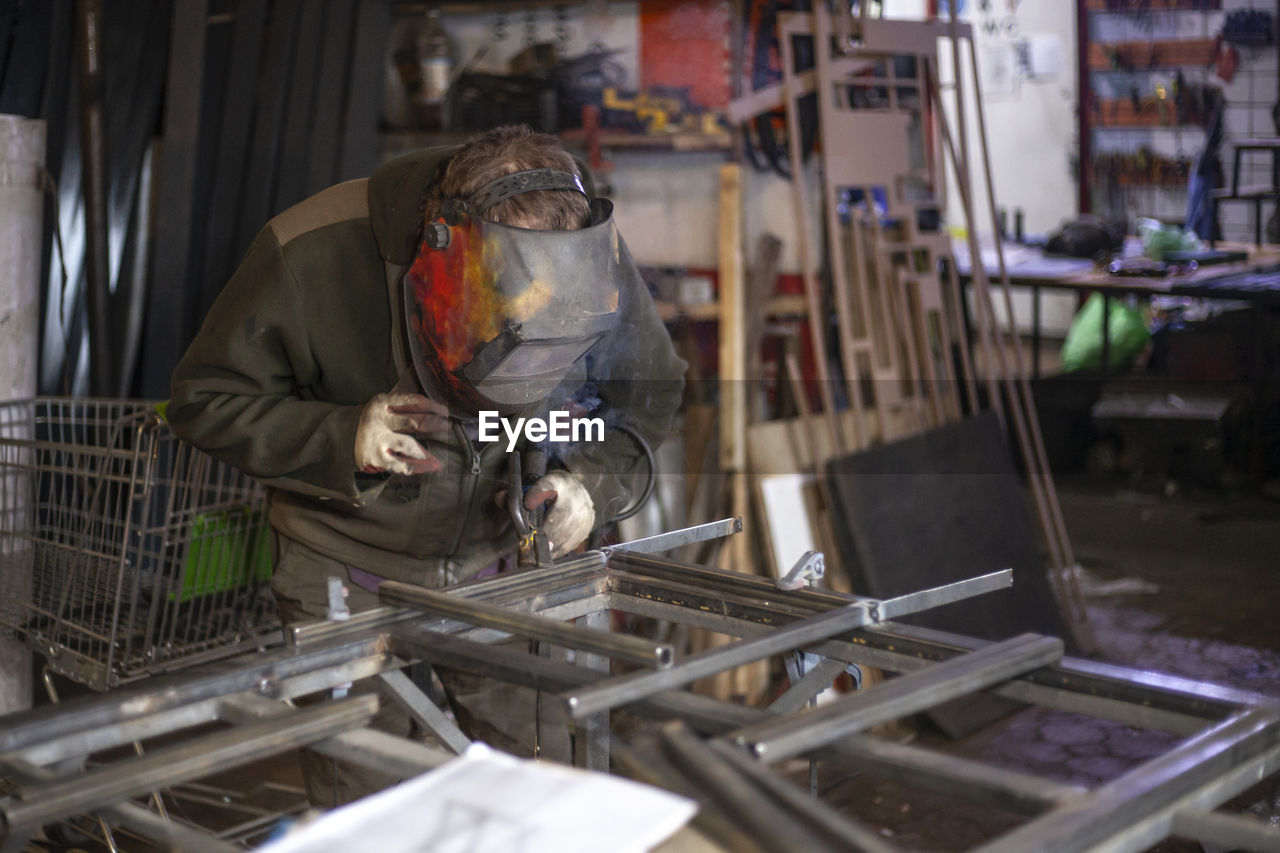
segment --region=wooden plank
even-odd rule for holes
[[[272,206],[280,150],[282,119],[285,107],[289,74],[293,53],[297,23],[301,10],[301,0],[275,0],[272,6],[268,39],[258,89],[259,97],[255,105],[254,131],[250,150],[240,217],[240,223],[232,253],[238,256],[244,252],[253,238],[273,213]]]
[[[720,313],[719,334],[720,458],[722,471],[743,472],[746,468],[745,437],[747,414],[746,389],[746,298],[743,266],[741,166],[735,163],[727,163],[720,166],[719,203],[719,299]]]
[[[349,75],[349,64],[351,60],[351,37],[355,20],[355,0],[329,0],[324,20],[324,29],[319,66],[316,76],[316,96],[314,100],[314,113],[310,138],[310,161],[304,188],[304,195],[313,194],[337,182],[339,149],[342,118],[347,106],[344,84]]]
[[[306,197],[314,118],[317,98],[317,81],[321,34],[326,12],[333,3],[314,0],[306,4],[294,34],[296,40],[289,77],[288,92],[281,138],[282,155],[278,164],[279,176],[270,214],[279,213]]]
[[[225,89],[227,93],[221,115],[206,234],[205,267],[207,279],[212,287],[221,288],[239,260],[237,240],[240,207],[245,187],[252,133],[254,98],[259,73],[267,15],[268,0],[240,0],[236,8],[230,50],[230,60]]]
[[[378,166],[379,149],[378,128],[382,105],[385,56],[392,22],[391,0],[357,0],[353,52],[346,96],[345,122],[337,180],[344,181],[368,175]]]
[[[169,377],[195,328],[196,318],[191,316],[188,260],[192,234],[192,205],[195,189],[208,7],[208,0],[174,0],[169,55],[169,69],[165,95],[165,121],[156,209],[164,212],[156,221],[154,265],[148,311],[150,317],[167,319],[147,334],[143,387],[144,396],[160,398],[169,395]]]

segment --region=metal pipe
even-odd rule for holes
[[[874,610],[886,604],[897,615],[946,603],[1007,586],[1011,583],[1012,571],[1008,569],[883,602],[865,599],[819,615],[798,620],[765,635],[721,646],[689,658],[673,668],[659,672],[636,673],[619,677],[565,697],[566,708],[574,718],[616,707],[657,691],[685,685],[704,677],[782,652],[803,647],[867,625],[875,621]]]
[[[661,736],[664,750],[679,772],[691,781],[701,796],[743,826],[764,849],[773,853],[789,853],[800,850],[810,853],[836,852],[839,848],[813,830],[782,805],[765,795],[735,768],[727,763],[679,722],[663,725]]]
[[[44,707],[10,716],[0,734],[0,754],[29,749],[45,742],[76,735],[90,729],[108,727],[247,690],[271,693],[283,680],[333,666],[345,666],[361,658],[387,658],[383,636],[373,635],[317,648],[302,654],[286,649],[253,656],[248,664],[240,661],[214,665],[204,672],[160,677],[103,694],[76,699],[54,708]]]
[[[110,397],[117,390],[113,381],[115,352],[111,340],[111,275],[108,244],[107,175],[106,137],[103,110],[105,75],[102,67],[103,17],[101,0],[78,0],[76,17],[78,54],[82,185],[85,207],[87,299],[89,319],[91,394]]]
[[[379,586],[379,599],[385,603],[403,606],[440,616],[464,620],[471,624],[492,628],[508,633],[549,642],[566,647],[600,653],[613,659],[650,667],[669,667],[673,659],[673,647],[644,638],[593,629],[571,623],[560,622],[484,602],[466,599],[411,584],[387,580]]]
[[[630,541],[602,549],[607,553],[621,552],[636,553],[657,553],[712,539],[720,538],[741,532],[743,528],[741,517],[734,517]]]
[[[748,757],[740,750],[721,741],[713,741],[707,744],[708,749],[733,770],[773,797],[792,813],[803,816],[807,821],[826,835],[841,842],[840,850],[862,851],[866,853],[891,853],[898,849],[870,830],[859,825],[835,810],[824,805],[808,793],[803,791],[768,767]]]
[[[798,621],[759,637],[739,641],[692,656],[674,667],[665,670],[635,673],[614,678],[563,697],[567,712],[575,719],[620,706],[660,691],[682,686],[704,677],[782,652],[800,648],[823,639],[864,626],[871,621],[867,604],[860,603]]]
[[[9,831],[39,826],[58,817],[85,813],[151,790],[246,763],[262,757],[296,748],[369,723],[379,707],[376,696],[366,695],[299,711],[285,716],[216,733],[172,747],[159,749],[143,757],[125,760],[72,779],[59,779],[25,789],[19,795],[0,800],[0,810]]]
[[[773,762],[800,755],[839,738],[989,687],[1032,669],[1052,663],[1062,657],[1063,645],[1061,639],[1025,634],[973,653],[876,685],[804,714],[770,720],[738,732],[733,738],[758,756]]]

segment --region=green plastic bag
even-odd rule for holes
[[[1099,368],[1102,360],[1103,295],[1093,292],[1073,319],[1061,350],[1061,367],[1063,372]],[[1127,368],[1142,351],[1150,337],[1142,310],[1126,305],[1122,300],[1110,299],[1109,304],[1108,335],[1110,342],[1108,357],[1108,371],[1115,371]]]

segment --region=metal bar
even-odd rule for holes
[[[241,661],[211,666],[205,672],[158,677],[144,684],[134,685],[67,703],[55,709],[41,708],[10,715],[0,733],[0,753],[29,749],[45,742],[76,735],[88,729],[108,727],[247,690],[270,694],[288,678],[309,673],[330,666],[343,666],[361,658],[385,658],[388,665],[384,638],[375,635],[325,646],[300,654],[292,650],[281,650],[252,656],[248,663]]]
[[[1174,814],[1172,832],[1176,835],[1227,849],[1240,849],[1254,851],[1258,853],[1280,853],[1280,831],[1256,819],[1204,811],[1184,810]]]
[[[1034,815],[1081,793],[1081,789],[913,747],[891,744],[869,736],[852,735],[817,755],[859,770],[873,769],[883,776],[989,804],[1018,813]],[[589,683],[596,677],[581,668],[537,658],[508,648],[480,647],[466,641],[407,626],[393,637],[393,644],[400,653],[524,686],[544,690],[562,690]],[[774,717],[767,712],[682,691],[667,691],[628,706],[628,712],[660,720],[681,719],[696,730],[709,734],[725,734]]]
[[[694,801],[700,801],[700,791],[667,761],[657,749],[638,750],[623,743],[616,744],[614,762],[619,774],[642,783],[665,789]],[[693,827],[719,844],[720,848],[738,853],[755,853],[762,850],[756,839],[749,835],[740,824],[728,819],[717,809],[698,808],[690,822]]]
[[[1280,743],[1280,712],[1274,709],[1254,709],[1232,717],[1101,787],[1073,803],[1006,834],[978,849],[986,853],[1017,853],[1030,849],[1051,853],[1092,849],[1106,840],[1108,850],[1141,850],[1166,833],[1152,830],[1151,838],[1131,837],[1129,846],[1118,845],[1114,836],[1164,809],[1171,803],[1213,781],[1222,774],[1252,762]],[[1257,782],[1256,770],[1249,774]]]
[[[840,849],[868,853],[893,853],[897,848],[872,831],[857,824],[833,809],[822,804],[812,796],[781,777],[770,768],[748,757],[739,749],[720,741],[712,741],[706,746],[735,771],[773,797],[790,812],[800,815],[825,834],[841,842]]]
[[[1061,639],[1025,634],[941,664],[882,683],[805,714],[773,720],[749,727],[737,733],[734,739],[751,750],[757,756],[773,762],[802,754],[847,734],[851,734],[989,687],[1027,671],[1053,662],[1062,656],[1063,645]]]
[[[378,771],[382,773],[403,778],[410,778],[445,764],[455,757],[448,753],[371,728],[357,728],[312,744],[308,748],[339,760]]]
[[[23,761],[38,766],[53,764],[74,757],[79,757],[146,738],[213,721],[218,718],[218,699],[208,699],[193,704],[107,726],[102,726],[79,731],[51,740],[43,741],[29,748],[13,750],[0,754],[0,763]]]
[[[450,753],[371,728],[359,728],[340,733],[309,745],[312,750],[390,775],[408,778],[442,765],[455,756]],[[232,722],[254,721],[296,713],[294,706],[250,693],[244,693],[222,700],[223,718]]]
[[[187,851],[191,853],[234,853],[241,849],[184,824],[162,818],[144,807],[132,802],[125,802],[104,806],[98,811],[113,822],[140,834],[149,839],[163,843],[168,849]],[[16,760],[0,762],[7,772],[20,781],[26,783],[52,782],[56,779],[53,771]],[[9,833],[8,838],[16,837]]]
[[[864,626],[870,621],[869,608],[860,602],[837,610],[800,620],[762,636],[721,646],[691,657],[669,669],[624,675],[580,690],[563,697],[568,713],[575,719],[617,707],[666,689],[683,686],[701,678],[785,651],[800,648],[823,639]]]
[[[126,760],[73,779],[61,779],[24,789],[15,796],[0,800],[0,811],[9,830],[34,827],[64,815],[85,813],[149,790],[221,770],[314,742],[348,729],[366,725],[377,711],[377,700],[375,696],[360,696],[221,732],[153,752],[145,757]]]
[[[535,597],[540,601],[551,599],[562,590],[570,590],[595,582],[603,592],[607,583],[604,573],[605,557],[604,553],[592,551],[552,567],[537,569],[470,582],[448,588],[448,593],[461,598],[491,601],[503,601]],[[420,618],[419,612],[398,607],[384,606],[357,612],[344,622],[321,620],[285,628],[286,641],[292,645],[307,645],[338,636],[360,635],[370,628],[385,628],[403,621]]]
[[[691,781],[703,797],[724,811],[734,820],[741,823],[766,850],[778,853],[835,851],[840,849],[799,820],[786,808],[761,792],[734,767],[727,763],[687,729],[682,723],[677,722],[662,726],[662,739],[664,750],[677,769]]]
[[[439,737],[446,747],[455,754],[460,754],[470,745],[471,741],[452,720],[423,693],[402,670],[389,670],[380,674],[379,679],[391,698],[403,706],[418,723]]]
[[[797,711],[808,704],[818,693],[830,686],[833,680],[843,672],[850,665],[841,659],[825,658],[811,670],[796,681],[785,692],[769,705],[769,710],[775,713],[784,714]]]
[[[742,517],[733,517],[638,539],[616,545],[603,549],[607,553],[622,551],[633,553],[656,553],[670,550],[687,545],[740,533],[742,529]]]
[[[1015,814],[1037,815],[1086,793],[1086,788],[1061,783],[1002,767],[996,767],[955,756],[907,745],[893,743],[873,736],[857,734],[844,737],[827,749],[814,754],[827,760],[839,759],[845,766],[854,767],[884,779],[981,802]]]
[[[959,601],[964,599],[1010,587],[1013,582],[1013,571],[1009,568],[944,585],[882,600],[872,608],[876,621],[892,620],[901,616]]]
[[[464,620],[475,625],[493,628],[511,634],[545,641],[571,648],[601,653],[613,659],[650,667],[669,667],[674,657],[670,644],[660,644],[644,638],[588,628],[570,623],[560,622],[484,602],[466,599],[411,584],[388,580],[379,586],[379,597],[384,603],[404,606],[436,615]]]

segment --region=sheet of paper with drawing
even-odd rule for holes
[[[640,853],[662,842],[686,823],[696,811],[696,803],[650,786],[615,777],[543,762],[518,759],[476,743],[455,761],[374,795],[328,813],[260,849],[267,853],[328,853],[335,850],[375,850],[379,853],[512,853],[596,853],[603,850]]]

